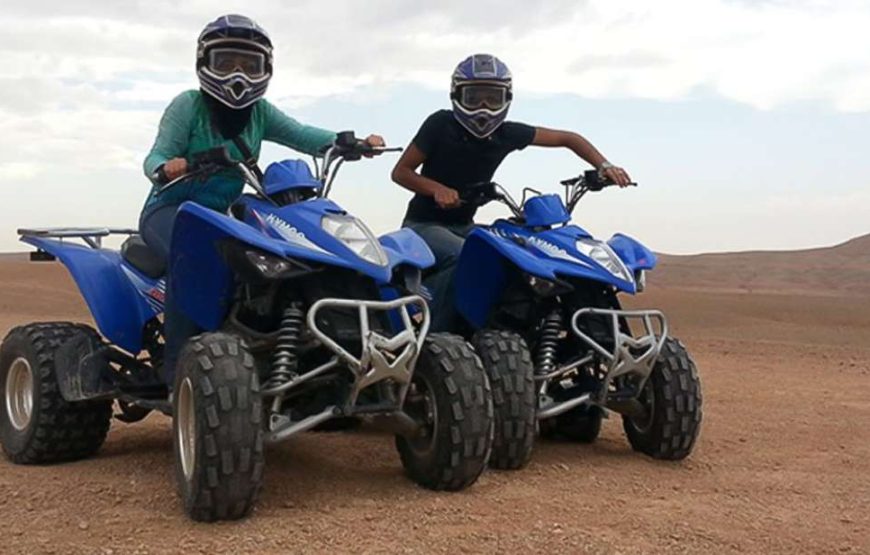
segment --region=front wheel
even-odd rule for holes
[[[682,343],[673,338],[668,338],[656,363],[642,391],[639,399],[645,410],[638,416],[623,415],[623,427],[633,449],[657,459],[672,460],[682,460],[691,453],[700,430],[702,415],[702,402],[701,385],[695,364]]]
[[[223,333],[207,333],[189,340],[179,358],[173,398],[173,431],[176,477],[185,510],[192,519],[199,521],[234,520],[246,516],[254,504],[262,483],[264,464],[262,418],[263,414],[259,383],[253,359],[244,342],[234,335]]]
[[[476,352],[481,360],[492,387],[495,416],[495,432],[490,466],[499,469],[520,469],[530,461],[535,438],[537,400],[534,385],[534,367],[528,347],[521,336],[513,332],[486,329],[476,333],[472,340]]]
[[[487,466],[492,447],[494,417],[491,391],[485,372],[467,342],[458,336],[443,334],[431,334],[427,339],[416,365],[412,382],[404,407],[405,412],[422,425],[422,432],[414,438],[396,436],[396,443],[404,468],[411,479],[428,489],[455,491],[467,488],[475,482]]]

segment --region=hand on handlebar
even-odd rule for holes
[[[631,178],[623,168],[615,166],[610,166],[600,171],[600,172],[604,178],[611,181],[620,187],[626,187],[632,184]]]
[[[435,192],[433,196],[435,201],[441,209],[449,209],[458,207],[460,204],[460,198],[458,192],[454,189],[444,186],[440,186]]]
[[[162,164],[162,173],[166,180],[167,181],[171,181],[187,173],[188,169],[188,165],[186,159],[182,158],[174,158]]]
[[[365,144],[370,147],[385,147],[386,143],[382,136],[374,134],[370,134],[364,141]],[[372,150],[363,153],[364,157],[371,158],[382,153],[380,152],[382,151]]]

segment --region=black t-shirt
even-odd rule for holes
[[[505,122],[489,137],[482,139],[473,136],[458,123],[451,110],[440,110],[429,116],[422,125],[412,142],[426,157],[421,170],[421,175],[461,192],[465,186],[490,181],[501,162],[510,152],[523,149],[533,141],[536,131],[534,127],[516,122]],[[419,222],[433,222],[447,224],[463,224],[472,223],[476,208],[472,206],[462,205],[456,208],[447,210],[440,208],[432,197],[416,194],[409,203],[405,218]]]

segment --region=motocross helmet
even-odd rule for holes
[[[478,138],[487,138],[505,121],[512,98],[512,79],[511,72],[503,62],[496,57],[488,54],[475,54],[462,61],[456,68],[452,76],[451,95],[454,116],[465,129]]]
[[[250,106],[264,95],[272,74],[272,43],[266,31],[248,17],[237,15],[225,15],[206,25],[198,39],[196,62],[197,75],[203,91],[221,103],[233,109],[241,109]]]

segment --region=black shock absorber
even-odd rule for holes
[[[542,325],[536,354],[535,367],[537,373],[542,374],[547,374],[556,369],[558,341],[563,330],[562,316],[559,310],[553,310],[544,319]]]
[[[266,389],[272,389],[288,382],[295,376],[298,365],[298,347],[304,324],[304,312],[300,309],[298,304],[292,304],[284,310],[281,322],[277,343],[274,353],[271,372],[265,386]]]

